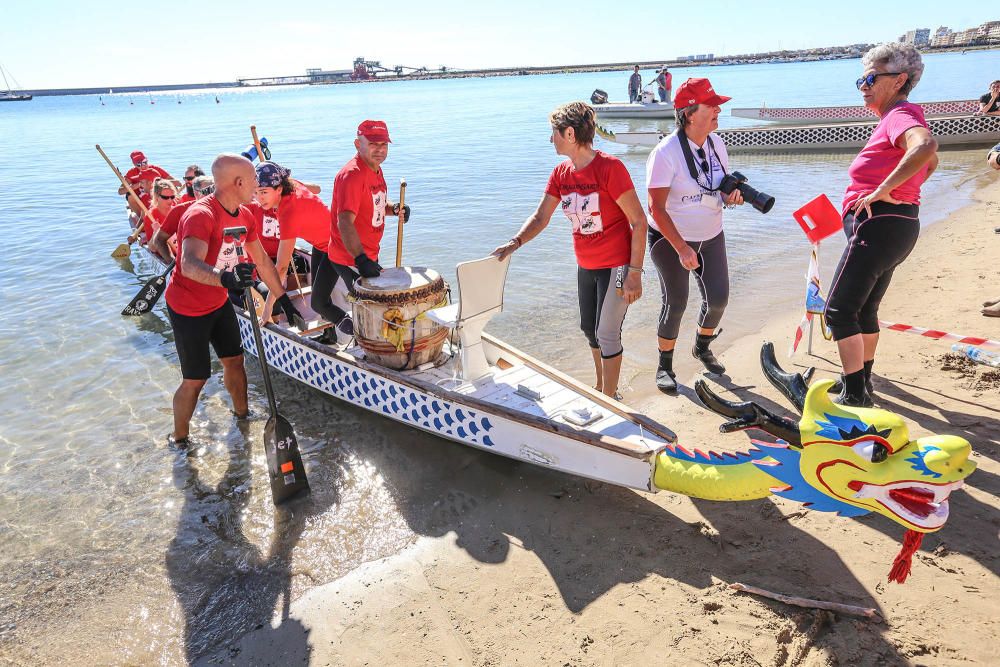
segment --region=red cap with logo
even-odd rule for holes
[[[707,78],[690,78],[677,89],[674,100],[674,107],[679,109],[698,104],[705,104],[715,106],[720,105],[731,100],[731,97],[718,95]]]
[[[138,166],[142,163],[147,161],[146,157],[142,151],[136,150],[131,153],[130,156],[132,161],[135,166]]]
[[[391,142],[385,122],[377,120],[366,120],[359,124],[357,131],[357,136],[363,136],[370,141],[377,142]]]

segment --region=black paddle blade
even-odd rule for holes
[[[268,464],[273,503],[278,505],[296,496],[309,492],[309,486],[294,432],[290,423],[279,414],[273,414],[266,423],[264,430],[264,443]]]
[[[164,293],[167,281],[167,275],[165,274],[153,278],[149,280],[127,306],[122,310],[121,314],[129,316],[138,316],[150,311]]]

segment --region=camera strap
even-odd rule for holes
[[[708,188],[703,187],[699,180],[699,170],[690,146],[689,140],[683,128],[678,128],[677,132],[679,137],[682,151],[691,177],[699,186],[711,192],[715,192],[718,189],[712,187],[712,175],[711,154],[706,153],[706,160],[709,165],[707,177],[708,181]],[[707,136],[707,143],[710,153],[714,153],[721,169],[726,176],[728,174],[714,146],[711,136]]]

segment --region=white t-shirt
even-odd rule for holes
[[[666,209],[682,238],[689,242],[705,241],[715,237],[722,231],[722,195],[720,191],[706,192],[705,186],[718,187],[728,169],[728,155],[723,140],[715,133],[710,134],[702,148],[710,166],[708,174],[700,169],[702,160],[698,153],[699,147],[688,139],[701,184],[691,177],[681,146],[679,135],[676,131],[661,140],[648,157],[646,168],[647,189],[670,188]],[[649,223],[653,228],[658,229],[654,220],[650,216]]]

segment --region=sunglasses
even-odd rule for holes
[[[158,198],[170,200],[174,199],[176,195],[174,194],[165,194],[161,193]]]
[[[213,194],[215,190],[215,185],[211,185],[197,190],[200,194],[207,195]]]
[[[194,180],[195,176],[184,176],[184,180],[189,182]]]
[[[706,154],[704,148],[698,148],[696,151],[701,161],[700,164],[701,168],[704,173],[709,173],[709,165]]]
[[[871,73],[856,80],[856,85],[859,90],[864,86],[872,87],[876,81],[878,77],[887,76],[898,76],[901,72],[886,72],[882,73]]]

